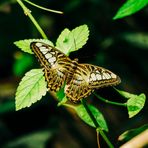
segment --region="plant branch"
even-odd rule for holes
[[[105,99],[99,95],[95,93],[93,93],[97,98],[106,103],[119,106],[123,106],[126,107],[128,105],[125,103],[121,103],[110,101]]]
[[[62,14],[64,13],[61,11],[54,10],[43,7],[38,5],[34,3],[29,1],[30,0],[23,0],[28,3],[29,3],[29,4],[34,6],[40,9],[44,10],[55,13]]]
[[[31,12],[24,4],[21,0],[16,0],[18,3],[22,8],[26,16],[27,15],[28,16],[37,29],[41,35],[44,39],[47,39],[47,37],[43,30],[42,29],[39,25],[38,23],[32,15]]]
[[[98,123],[90,110],[86,103],[84,99],[81,100],[81,101],[89,116],[93,122],[95,126],[98,133],[99,134],[100,132],[100,134],[105,141],[109,147],[110,148],[114,148],[114,147],[108,138],[105,134],[103,130],[102,131],[102,127],[101,129]],[[98,146],[99,148],[99,145]]]

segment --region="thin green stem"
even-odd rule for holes
[[[114,147],[106,135],[102,130],[102,129],[99,128],[97,129],[104,140],[104,141],[108,144],[109,148],[114,148]]]
[[[98,123],[90,110],[86,103],[84,99],[81,100],[81,101],[88,114],[93,122],[96,128],[97,132],[100,132],[97,134],[101,133],[100,134],[105,141],[106,143],[109,147],[110,148],[114,148],[114,147],[108,138],[103,131],[102,128],[101,129]]]
[[[61,105],[71,108],[75,110],[75,107],[69,104],[66,103]]]
[[[30,0],[23,0],[28,3],[29,3],[29,4],[34,6],[40,9],[44,10],[55,13],[62,14],[64,13],[61,11],[54,10],[43,7],[38,5],[34,3],[29,1]]]
[[[119,106],[123,106],[126,107],[128,105],[125,103],[121,103],[110,101],[105,99],[99,95],[95,93],[93,93],[97,98],[106,103]]]
[[[24,12],[30,19],[37,29],[41,35],[44,39],[47,39],[47,36],[46,35],[42,29],[39,25],[38,23],[32,15],[30,11],[24,4],[21,0],[16,0],[18,3],[22,8]]]

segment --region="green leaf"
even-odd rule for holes
[[[119,94],[128,99],[126,105],[127,103],[128,115],[129,113],[129,118],[131,118],[140,112],[144,106],[146,99],[146,97],[144,93],[139,94],[141,95],[132,94],[128,92],[122,91],[115,88],[115,89]]]
[[[88,39],[89,33],[89,31],[87,25],[82,25],[78,27],[77,27],[71,31],[68,29],[67,28],[63,30],[59,37],[58,38],[56,43],[56,47],[67,55],[69,55],[70,52],[75,51],[83,47],[83,45],[85,45]]]
[[[66,103],[68,100],[66,96],[64,96],[58,104],[57,106],[60,106],[66,104]]]
[[[124,141],[122,140],[127,141],[128,141],[137,135],[144,131],[148,129],[148,124],[146,124],[142,126],[141,127],[129,130],[126,131],[120,135],[118,139],[120,141]]]
[[[137,97],[137,95],[124,91],[120,90],[115,88],[115,89],[119,94],[128,99]]]
[[[88,39],[89,34],[89,30],[87,25],[82,25],[78,27],[77,27],[71,31],[73,37],[73,41],[74,41],[72,45],[73,45],[70,50],[70,52],[75,51],[83,47],[83,45],[85,45]]]
[[[54,46],[52,42],[46,39],[24,39],[26,40],[22,40],[14,42],[15,45],[23,51],[28,53],[33,54],[33,53],[30,48],[30,43],[35,41],[38,42],[42,42],[48,44],[52,46]]]
[[[68,100],[67,97],[66,97],[64,92],[65,84],[64,85],[56,94],[57,98],[59,102],[57,106],[59,106],[65,104],[67,101]]]
[[[138,96],[139,95],[131,97],[127,102],[127,106],[129,117],[130,118],[131,118],[140,112],[144,106],[146,99],[145,93],[144,95],[143,93],[141,94]]]
[[[126,16],[128,16],[138,11],[144,7],[148,4],[148,0],[128,0],[127,2],[122,5],[122,6],[117,12],[113,19],[115,20],[116,19],[122,18]]]
[[[89,109],[92,113],[98,124],[103,130],[108,131],[108,128],[105,120],[102,114],[98,109],[91,105],[88,105]],[[93,127],[96,128],[94,124],[86,110],[84,106],[82,104],[75,107],[75,108],[78,115],[84,122]]]
[[[73,43],[73,42],[72,38],[69,37],[70,33],[70,30],[66,28],[61,32],[61,33],[58,38],[56,44],[56,48],[57,48],[61,51],[67,55],[68,55],[69,51],[70,50]]]
[[[17,89],[15,101],[16,105],[16,110],[19,110],[26,107],[30,107],[31,105],[39,100],[45,95],[47,90],[46,86],[47,86],[44,76],[43,76],[44,74],[42,70],[43,69],[34,69],[32,70],[31,70],[25,74],[25,75],[21,81]]]

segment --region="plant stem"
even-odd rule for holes
[[[128,105],[125,103],[121,103],[110,101],[105,99],[99,95],[95,93],[93,93],[97,98],[106,103],[119,106],[123,106],[126,107]]]
[[[40,9],[45,10],[51,12],[62,14],[64,13],[61,11],[54,10],[43,7],[38,5],[34,3],[29,1],[30,0],[23,0],[28,3],[29,3],[29,4],[34,6]]]
[[[69,104],[65,103],[61,105],[71,108],[75,110],[75,107]]]
[[[39,25],[38,23],[32,15],[30,11],[24,4],[21,0],[16,0],[18,3],[22,8],[24,12],[30,19],[37,29],[41,35],[44,39],[47,39],[47,36],[46,35],[42,29]]]
[[[81,101],[88,114],[93,122],[96,128],[96,129],[99,133],[97,134],[101,133],[100,134],[105,141],[106,143],[109,147],[110,148],[114,148],[114,147],[108,138],[105,134],[104,132],[100,127],[98,123],[90,110],[86,103],[84,99],[81,100]]]

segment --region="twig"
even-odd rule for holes
[[[97,129],[99,134],[100,132],[100,134],[105,141],[109,147],[110,148],[114,148],[114,147],[108,138],[105,134],[103,130],[100,128],[98,123],[90,110],[86,103],[84,99],[81,100],[81,101],[88,114],[93,122],[96,128],[96,131]]]
[[[22,8],[24,12],[30,19],[37,29],[41,35],[44,39],[47,39],[47,36],[46,35],[38,23],[32,15],[31,12],[24,4],[21,0],[16,0],[18,3]]]
[[[125,103],[121,103],[110,101],[105,99],[99,95],[95,93],[93,93],[97,98],[106,103],[119,106],[123,106],[126,107],[128,105]]]

